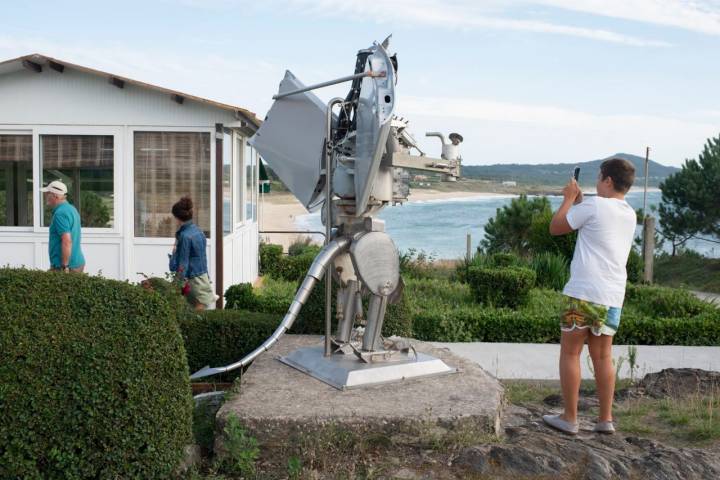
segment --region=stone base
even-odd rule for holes
[[[438,358],[459,373],[408,380],[396,384],[368,386],[361,389],[338,390],[278,361],[278,357],[285,356],[299,348],[317,346],[322,343],[322,336],[285,335],[272,349],[259,357],[243,375],[241,384],[216,414],[220,432],[228,417],[235,414],[250,433],[257,438],[263,448],[286,448],[330,433],[378,438],[383,437],[394,444],[425,444],[429,442],[447,442],[459,436],[466,438],[491,434],[499,436],[504,394],[501,384],[477,365],[450,352],[419,341],[411,341],[417,351]]]

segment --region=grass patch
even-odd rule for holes
[[[654,268],[654,280],[661,285],[676,287],[685,286],[692,289],[707,292],[720,293],[720,259],[713,259],[700,256],[683,254],[674,257],[667,255],[656,258]]]

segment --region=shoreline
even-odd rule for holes
[[[260,217],[259,231],[292,231],[297,230],[297,218],[309,214],[303,205],[289,192],[280,192],[263,195],[260,204]],[[459,200],[478,198],[507,198],[518,197],[520,193],[507,192],[507,193],[460,190],[461,191],[448,191],[420,188],[412,190],[407,203],[418,203]],[[306,237],[306,233],[260,233],[262,241],[282,245],[286,251],[291,244]],[[534,192],[530,195],[541,195],[556,196],[561,193],[556,190],[539,193]],[[630,192],[635,193],[644,191],[642,187],[632,187]],[[659,187],[648,188],[648,192],[660,192]],[[582,193],[595,193],[593,189],[584,189]]]

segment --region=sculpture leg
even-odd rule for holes
[[[363,334],[362,350],[367,351],[372,351],[381,350],[382,346],[380,340],[383,323],[386,310],[388,297],[371,294],[367,315],[367,323],[364,335]]]

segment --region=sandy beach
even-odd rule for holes
[[[260,220],[260,231],[292,231],[297,230],[295,223],[296,217],[309,213],[300,202],[290,193],[284,192],[265,195],[261,205]],[[409,198],[410,202],[463,198],[480,197],[507,196],[503,194],[485,192],[457,191],[441,191],[426,189],[417,189],[412,191]],[[267,243],[281,244],[287,250],[288,246],[305,235],[294,233],[261,233],[261,239]]]

